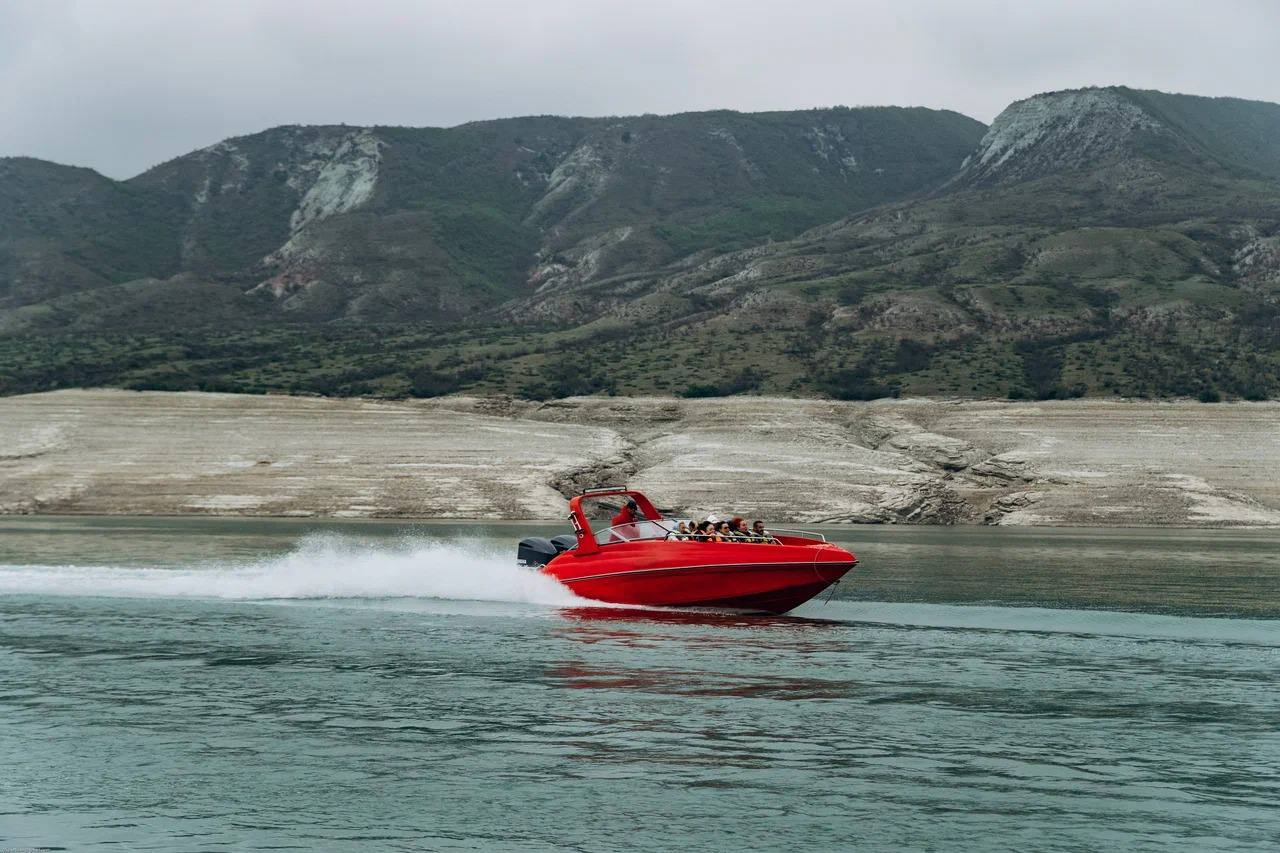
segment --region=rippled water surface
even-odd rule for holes
[[[536,529],[520,525],[0,518],[0,849],[249,850],[1094,849],[1276,850],[1280,843],[1280,534],[1236,532],[843,528],[828,531],[865,561],[825,603],[815,601],[788,617],[758,618],[598,607],[511,565],[515,539]]]

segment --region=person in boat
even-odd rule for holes
[[[744,518],[735,516],[730,522],[731,532],[736,538],[743,539],[748,539],[753,537]]]
[[[720,541],[716,531],[715,524],[709,520],[704,520],[697,525],[695,540],[705,542],[716,541]]]
[[[735,528],[736,534],[749,541],[756,543],[765,542],[769,541],[767,535],[752,528],[745,519],[735,518],[736,523]],[[764,526],[758,520],[756,520],[762,531]]]
[[[674,537],[678,540],[687,540],[691,532],[690,526],[683,520],[678,522]]]
[[[642,527],[647,521],[634,499],[628,498],[620,510],[611,520],[610,534],[614,540],[626,541],[635,539],[640,537],[644,528]]]
[[[732,541],[735,537],[730,525],[730,521],[721,521],[716,526],[717,541],[725,542]]]
[[[751,528],[753,537],[762,541],[770,543],[774,541],[772,534],[767,531],[762,520],[756,519],[753,523]]]
[[[617,515],[613,517],[611,524],[615,527],[621,525],[632,524],[641,519],[638,505],[634,499],[628,498]]]

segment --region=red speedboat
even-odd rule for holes
[[[821,535],[773,531],[766,536],[723,542],[694,540],[677,533],[676,523],[664,517],[642,493],[621,486],[587,490],[569,500],[570,517],[575,533],[546,539],[528,537],[519,544],[519,561],[559,580],[580,597],[612,603],[669,607],[716,608],[782,614],[809,600],[843,577],[858,561],[852,553],[829,543]],[[612,498],[634,499],[642,518],[594,533],[582,505],[584,499]]]

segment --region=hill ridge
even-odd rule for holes
[[[1,180],[0,243],[0,365],[11,373],[0,392],[106,382],[134,386],[428,395],[458,390],[543,396],[598,392],[815,393],[861,398],[909,393],[1031,397],[1107,394],[1262,397],[1280,390],[1280,251],[1280,105],[1110,86],[1044,93],[1013,103],[988,127],[950,110],[880,107],[579,118],[538,116],[433,128],[287,125],[218,142],[119,183],[56,170],[78,194],[73,201],[36,181],[20,194]]]

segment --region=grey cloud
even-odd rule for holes
[[[1021,2],[919,0],[915,2],[815,2],[547,0],[543,2],[376,2],[224,0],[200,5],[151,0],[12,0],[0,5],[0,154],[23,154],[92,167],[118,178],[225,137],[286,123],[450,125],[469,120],[535,113],[622,114],[718,108],[785,109],[834,104],[902,104],[952,108],[988,122],[1009,101],[1045,90],[1113,83],[1197,93],[1280,100],[1280,57],[1271,44],[1280,28],[1280,5],[1269,0]]]

